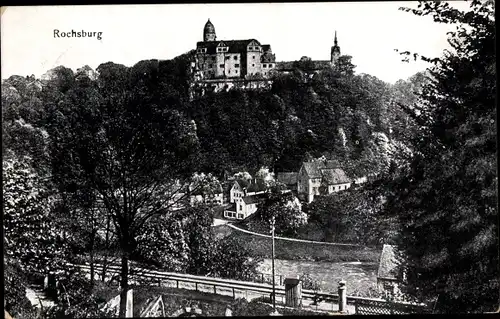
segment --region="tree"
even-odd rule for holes
[[[218,240],[215,242],[216,252],[213,258],[212,274],[217,277],[244,280],[248,280],[248,278],[252,278],[257,272],[256,270],[261,260],[252,258],[250,248],[239,238],[229,236]]]
[[[79,190],[91,190],[112,220],[114,231],[118,237],[122,258],[120,315],[124,317],[128,284],[128,261],[136,245],[134,238],[141,233],[144,225],[154,216],[169,213],[171,207],[181,200],[183,187],[177,187],[179,181],[186,181],[195,166],[195,155],[198,143],[195,128],[189,120],[180,112],[158,104],[158,65],[154,62],[139,63],[130,70],[120,65],[108,64],[98,67],[99,77],[96,83],[86,76],[79,76],[75,81],[75,86],[67,91],[62,105],[52,114],[53,123],[50,134],[53,140],[51,153],[54,179],[60,188],[75,196]]]
[[[389,198],[388,206],[399,219],[402,235],[398,243],[407,256],[405,260],[408,279],[407,292],[422,299],[433,301],[437,312],[482,312],[497,309],[499,300],[498,257],[498,232],[496,154],[495,105],[496,73],[494,2],[471,1],[469,12],[462,12],[443,2],[420,2],[418,9],[402,8],[419,16],[431,15],[437,23],[458,23],[456,32],[450,33],[449,42],[451,47],[440,59],[421,58],[434,63],[430,70],[429,84],[425,84],[420,95],[420,105],[404,106],[418,125],[418,134],[413,140],[412,147],[414,151],[410,168],[397,180],[394,195]]]
[[[178,218],[162,216],[155,216],[146,222],[141,233],[135,238],[136,246],[132,256],[135,260],[142,261],[160,268],[166,271],[177,272],[185,272],[188,266],[190,252],[188,244],[188,234],[184,231],[182,223]]]
[[[29,307],[22,307],[28,305],[24,299],[26,286],[31,278],[41,278],[50,271],[56,269],[64,264],[64,258],[69,254],[62,239],[62,228],[52,214],[53,203],[56,199],[51,192],[46,183],[29,164],[30,159],[25,157],[19,158],[12,156],[3,162],[3,202],[4,220],[3,224],[5,237],[4,252],[6,263],[6,307],[14,310],[13,314],[29,312]]]
[[[285,186],[277,181],[270,189],[261,208],[258,209],[256,213],[258,217],[264,225],[269,226],[266,228],[270,229],[270,222],[271,218],[275,217],[275,224],[276,234],[291,235],[295,235],[300,226],[307,224],[308,220],[308,216],[302,210],[302,206],[299,200],[291,192],[287,191]]]

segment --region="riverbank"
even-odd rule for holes
[[[315,243],[297,242],[281,240],[275,240],[275,258],[279,259],[288,260],[316,261],[337,262],[367,262],[378,263],[381,253],[380,249],[368,247],[345,246],[339,245],[331,245],[331,243]],[[258,258],[271,258],[272,243],[271,239],[235,230],[226,225],[220,225],[213,228],[216,234],[221,237],[230,236],[241,240],[250,250],[253,257]]]
[[[339,280],[345,280],[347,293],[350,296],[374,297],[378,296],[377,292],[377,275],[378,263],[368,262],[317,262],[294,260],[289,260],[275,259],[275,274],[284,278],[297,275],[309,274],[311,278],[318,283],[320,287],[320,291],[337,293]],[[271,265],[271,259],[264,259],[259,266],[257,270],[261,273],[268,274],[272,274]],[[271,280],[272,276],[268,275],[265,280]]]

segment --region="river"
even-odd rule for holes
[[[283,275],[284,278],[288,276],[300,275],[306,273],[310,275],[312,279],[316,280],[320,283],[321,291],[337,293],[338,283],[342,279],[346,281],[347,295],[351,295],[370,296],[370,290],[376,289],[376,280],[378,265],[377,263],[359,262],[317,262],[294,260],[285,260],[275,259],[275,275]],[[271,274],[271,259],[264,259],[262,263],[258,266],[258,271],[265,274]]]

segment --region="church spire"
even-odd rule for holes
[[[335,30],[334,42],[334,46],[331,47],[331,59],[330,61],[332,66],[336,64],[338,59],[340,55],[340,47],[338,46],[337,33]]]

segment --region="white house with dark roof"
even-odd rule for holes
[[[327,187],[327,193],[329,194],[350,188],[351,186],[351,181],[340,167],[339,162],[331,160],[323,161],[317,160],[319,161],[304,162],[299,171],[297,177],[297,192],[300,198],[308,202],[309,203],[313,201],[315,195],[320,195],[320,187],[325,186]]]
[[[229,201],[230,203],[234,203],[240,200],[245,196],[246,196],[246,189],[248,185],[247,181],[242,179],[238,179],[233,182],[233,185],[230,190],[229,197]]]
[[[258,194],[260,195],[244,196],[239,200],[235,200],[230,209],[224,210],[224,217],[232,219],[244,219],[253,214],[257,211],[259,203],[263,200],[263,194]]]

